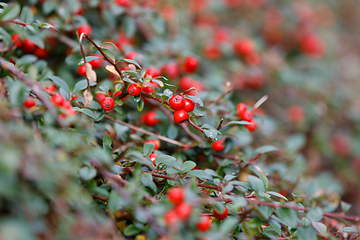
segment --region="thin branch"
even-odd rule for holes
[[[216,99],[216,100],[209,104],[208,108],[210,109],[211,108],[215,105],[219,103],[221,100],[223,98],[233,90],[231,89],[229,89],[226,91]]]
[[[110,116],[109,115],[105,115],[105,119],[106,118],[113,121],[117,122],[128,127],[132,129],[143,133],[152,136],[156,136],[161,140],[183,147],[184,147],[184,144],[178,141],[165,137],[155,133],[149,131],[135,126],[128,123],[124,122],[120,120],[116,120]]]
[[[15,76],[21,81],[27,85],[32,88],[33,91],[41,102],[42,102],[45,107],[49,112],[56,120],[60,126],[64,129],[67,129],[66,125],[64,125],[63,121],[59,118],[54,107],[46,96],[44,95],[40,85],[38,83],[31,80],[19,69],[14,65],[4,59],[4,58],[0,57],[0,66],[1,66]]]
[[[252,110],[253,111],[260,107],[268,98],[268,97],[269,96],[265,95],[261,98],[253,105]]]
[[[191,125],[195,128],[201,132],[205,134],[203,129],[201,128],[189,119],[187,120],[190,124]]]
[[[76,34],[78,38],[79,43],[81,52],[82,53],[83,59],[85,66],[86,68],[87,59],[86,61],[85,53],[83,49],[82,42],[83,38],[85,35],[85,33],[81,33],[80,38],[77,31]],[[88,89],[89,93],[91,93],[90,80],[89,82],[88,74],[86,74],[87,84]]]

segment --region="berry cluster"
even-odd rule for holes
[[[26,53],[31,53],[41,59],[44,59],[48,57],[48,50],[47,52],[46,48],[41,48],[37,46],[36,45],[34,42],[28,39],[23,40],[18,34],[14,34],[13,36],[12,34],[12,40],[15,47],[20,48]]]
[[[189,119],[189,115],[188,112],[190,112],[194,110],[195,106],[195,104],[191,99],[187,98],[184,99],[182,96],[178,95],[174,95],[171,99],[170,97],[169,103],[170,107],[175,110],[174,114],[174,118],[175,122],[180,123],[184,122],[185,120]]]
[[[247,109],[247,105],[243,103],[239,103],[236,108],[238,113],[238,115],[241,119],[242,120],[252,123],[244,126],[246,127],[249,131],[254,131],[257,127],[257,123],[253,118],[253,112],[248,110]]]

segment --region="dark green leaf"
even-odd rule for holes
[[[317,236],[316,232],[314,228],[310,227],[305,228],[301,227],[302,228],[298,228],[297,232],[298,238],[300,240],[317,240]]]
[[[124,231],[124,235],[126,236],[130,236],[135,235],[141,232],[139,231],[141,230],[137,229],[134,225],[130,225],[126,227]]]
[[[19,4],[17,3],[9,5],[6,7],[5,8],[0,16],[0,20],[1,19],[5,21],[6,20],[10,20],[16,18],[19,14],[21,9]]]
[[[79,172],[80,175],[83,180],[88,181],[92,179],[96,176],[97,172],[96,169],[92,168],[84,167],[80,169]]]
[[[151,174],[149,173],[144,173],[143,175],[142,173],[141,181],[144,185],[148,187],[155,192],[157,192],[157,188],[154,182],[153,183],[153,178]]]
[[[140,67],[139,63],[137,63],[137,61],[130,59],[120,59],[119,61],[127,62],[128,63],[133,64],[140,69],[141,69],[141,65]]]
[[[83,109],[76,107],[74,107],[75,110],[79,112],[83,113],[94,119],[96,119],[96,117],[94,113],[90,109],[82,108]]]
[[[191,170],[196,167],[196,163],[192,161],[186,161],[182,164],[181,168],[183,173],[184,172],[187,172]]]
[[[265,191],[267,191],[269,187],[269,182],[267,177],[262,173],[260,173],[260,178],[263,182],[265,189]]]
[[[154,144],[149,143],[145,143],[144,146],[143,153],[145,156],[149,156],[154,150],[155,147]]]
[[[295,210],[286,208],[278,208],[276,211],[277,215],[284,223],[292,228],[296,228],[299,221],[297,214],[297,213]]]
[[[85,79],[83,80],[78,81],[76,84],[75,84],[73,92],[80,91],[78,90],[83,90],[87,88],[87,80]],[[89,80],[90,86],[94,86],[98,83],[90,81]]]
[[[318,207],[314,208],[311,208],[309,209],[307,215],[306,213],[306,217],[310,220],[308,221],[315,222],[320,221],[323,217],[323,212],[322,208]]]
[[[246,179],[248,179],[251,186],[254,191],[258,194],[264,193],[265,191],[264,185],[262,181],[257,177],[250,175],[246,177],[248,178]]]
[[[49,76],[48,78],[50,79],[55,83],[66,91],[69,92],[69,87],[68,85],[64,80],[59,77],[55,76]]]
[[[105,48],[101,48],[104,54],[110,58],[115,64],[116,60],[116,59],[114,55],[110,50]]]
[[[266,145],[262,146],[256,149],[255,150],[256,153],[260,153],[261,154],[273,151],[278,151],[278,148],[274,146],[270,145]]]
[[[351,227],[344,227],[343,230],[343,232],[355,232],[360,233],[359,231]]]

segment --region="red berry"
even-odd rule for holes
[[[225,146],[224,142],[225,138],[214,142],[212,145],[213,150],[218,151],[222,151],[225,147]]]
[[[118,37],[116,44],[116,46],[120,49],[118,50],[123,51],[124,46],[126,45],[130,45],[131,43],[128,37],[124,34],[120,34]]]
[[[217,29],[214,34],[214,38],[215,42],[219,43],[223,43],[227,41],[228,41],[229,37],[229,32],[225,29]]]
[[[245,57],[254,53],[255,51],[255,46],[253,41],[249,39],[238,39],[234,44],[233,46],[234,50],[235,53],[241,56]]]
[[[114,106],[114,99],[110,97],[105,97],[101,102],[101,104],[102,108],[106,111],[111,110]]]
[[[252,120],[249,122],[253,124],[251,125],[245,125],[246,128],[250,131],[254,131],[257,127],[257,122],[254,120]]]
[[[184,122],[186,120],[189,118],[188,112],[187,112],[183,109],[179,110],[178,110],[174,112],[174,118],[175,122],[180,123]]]
[[[221,220],[225,219],[228,215],[228,210],[225,206],[224,209],[225,210],[221,213],[220,213],[215,210],[213,212],[213,216],[219,220]]]
[[[256,53],[252,53],[254,54],[251,54],[247,56],[246,57],[246,61],[249,65],[254,66],[256,66],[260,64],[261,60],[260,55]]]
[[[23,104],[25,108],[30,108],[36,105],[36,102],[34,98],[30,97],[24,101]]]
[[[99,103],[103,102],[101,101],[107,96],[103,93],[100,93],[96,94],[96,101]]]
[[[202,82],[195,80],[190,77],[186,76],[185,76],[181,78],[179,84],[179,88],[183,91],[190,89],[192,87],[194,87],[198,93],[204,89]],[[196,95],[196,92],[191,90],[186,93],[189,95]]]
[[[174,210],[170,210],[168,211],[164,214],[164,218],[166,225],[171,226],[177,223],[178,219],[178,217],[175,211]]]
[[[324,54],[324,45],[322,39],[315,35],[304,35],[300,40],[300,46],[303,53],[308,55],[311,56],[316,57],[320,56]]]
[[[80,36],[83,32],[84,33],[88,35],[91,35],[92,31],[92,28],[88,25],[80,25],[77,30]]]
[[[128,93],[132,96],[138,96],[141,92],[141,88],[138,87],[137,84],[133,83],[135,84],[131,84],[128,88]]]
[[[159,76],[160,75],[158,71],[153,67],[151,67],[147,69],[145,73],[145,76],[149,75],[150,77],[155,78]]]
[[[139,54],[136,52],[131,52],[127,53],[124,57],[124,59],[128,59],[135,60],[135,57]]]
[[[18,34],[14,34],[12,37],[12,41],[13,41],[15,46],[18,48],[22,47],[23,45],[23,41],[19,36]]]
[[[170,79],[174,79],[178,77],[180,73],[180,69],[177,63],[173,62],[170,62],[163,66],[161,70],[161,74],[164,75],[168,76]]]
[[[305,113],[303,107],[299,105],[293,105],[289,107],[287,111],[288,111],[288,117],[292,122],[297,123],[301,122],[303,121],[305,117]]]
[[[156,165],[155,162],[158,155],[158,154],[153,153],[149,155],[149,157],[153,163],[155,165]]]
[[[98,58],[100,59],[95,59],[89,62],[93,68],[97,68],[101,67],[103,59],[102,61],[102,58]],[[95,55],[91,55],[91,56],[102,57],[98,54],[93,54]]]
[[[186,203],[182,203],[178,205],[177,205],[174,210],[176,213],[179,219],[183,220],[181,221],[185,221],[190,217],[192,210],[192,206],[190,204]]]
[[[123,7],[130,7],[131,5],[129,1],[130,0],[116,0],[116,4]]]
[[[184,100],[182,96],[178,95],[174,95],[174,96],[170,98],[169,103],[170,106],[175,110],[181,110],[183,108],[184,104]]]
[[[26,40],[23,43],[23,47],[22,45],[24,52],[28,53],[32,53],[32,52],[34,49],[36,45],[35,44],[35,43],[28,39],[24,39]]]
[[[184,71],[187,73],[193,73],[197,70],[199,63],[198,59],[192,56],[188,56],[190,57],[186,57],[184,63]]]
[[[44,48],[42,48],[36,47],[33,53],[36,56],[40,59],[44,59],[47,58],[48,54],[47,50]]]
[[[243,112],[240,114],[239,112],[238,114],[241,118],[242,120],[250,122],[253,118],[253,113],[250,111],[247,110]]]
[[[221,52],[218,46],[214,44],[213,44],[206,46],[204,49],[204,54],[208,59],[215,60],[221,57]]]
[[[49,85],[51,86],[45,86],[45,88],[44,88],[46,92],[48,92],[50,94],[55,94],[56,90],[56,87],[53,85]]]
[[[145,143],[149,143],[154,145],[154,150],[158,150],[159,149],[161,144],[160,140],[156,139],[153,139],[145,141]],[[157,156],[156,153],[155,155]]]
[[[238,115],[241,116],[247,109],[247,108],[246,104],[242,103],[239,103],[236,108],[238,112]]]
[[[86,76],[86,69],[85,64],[79,66],[78,67],[77,71],[79,75],[84,76]]]
[[[183,188],[178,187],[174,187],[174,188],[169,189],[167,194],[170,202],[175,205],[179,205],[180,204],[184,201],[185,197],[185,193]]]
[[[190,99],[186,98],[185,100],[184,98],[184,104],[183,109],[188,112],[189,112],[193,111],[195,107],[195,103]]]
[[[61,94],[57,94],[51,97],[51,102],[56,106],[62,106],[64,101],[64,99],[62,95]]]
[[[149,126],[154,126],[159,122],[159,118],[158,120],[156,112],[151,111],[149,112],[144,115],[143,116],[144,123]]]
[[[197,226],[196,224],[198,230],[204,232],[208,230],[209,228],[210,230],[211,224],[211,218],[208,216],[202,216],[201,215],[200,220],[197,224]]]

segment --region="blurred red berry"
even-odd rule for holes
[[[238,55],[244,57],[248,56],[254,53],[255,51],[255,46],[253,41],[249,39],[247,39],[243,38],[245,39],[240,39],[236,40],[233,46],[234,52]]]
[[[143,119],[145,124],[149,126],[155,126],[159,121],[159,119],[157,117],[157,113],[153,111],[150,111],[143,115]]]
[[[51,97],[51,101],[54,105],[59,107],[60,105],[61,107],[64,101],[64,99],[62,95],[61,94],[57,94]]]
[[[12,34],[12,40],[14,43],[14,44],[17,48],[21,48],[23,45],[23,41],[19,36],[18,34],[14,34],[13,36]]]
[[[88,25],[80,25],[77,30],[80,36],[82,33],[88,34],[86,35],[90,36],[92,32],[92,28]]]
[[[181,221],[186,221],[190,217],[192,210],[192,206],[190,204],[186,203],[180,203],[180,204],[176,206],[174,210],[176,213],[179,219],[183,220]]]
[[[187,73],[193,73],[197,70],[199,63],[198,59],[192,56],[188,56],[190,57],[186,57],[184,61],[184,71]]]
[[[169,189],[167,195],[169,199],[170,202],[175,205],[179,205],[180,204],[184,201],[185,197],[185,193],[183,188],[178,187],[174,187],[174,188]]]
[[[26,40],[24,41],[22,47],[24,51],[24,52],[28,53],[32,53],[36,46],[35,43],[28,39],[24,39]]]
[[[208,216],[201,216],[199,221],[196,226],[198,230],[204,232],[210,229],[211,225],[211,218]]]
[[[218,212],[215,210],[213,210],[213,216],[219,220],[221,220],[225,219],[228,215],[228,209],[225,207],[224,206],[224,211],[219,213],[220,212]]]
[[[252,119],[252,120],[248,122],[252,123],[252,125],[245,125],[246,128],[250,131],[254,131],[257,127],[257,122],[256,121]]]
[[[26,99],[23,103],[24,107],[29,109],[30,108],[31,108],[36,105],[36,100],[34,98],[30,97]]]

